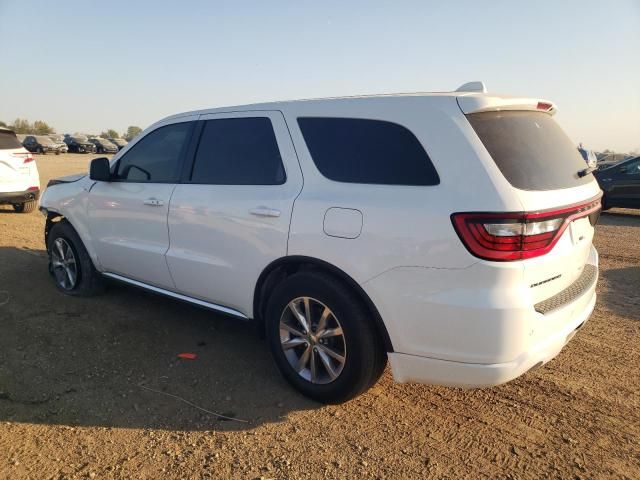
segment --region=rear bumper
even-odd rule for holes
[[[501,264],[488,267],[481,262],[465,269],[423,269],[408,267],[397,268],[363,285],[378,308],[384,320],[395,350],[389,357],[394,378],[399,382],[413,382],[472,388],[496,385],[512,380],[534,367],[546,363],[557,355],[574,334],[587,320],[593,311],[596,299],[598,253],[592,246],[581,277],[555,297],[543,302],[535,303],[530,286],[523,282],[523,270],[516,265]]]
[[[40,189],[34,190],[15,192],[0,192],[0,204],[12,204],[23,203],[27,201],[38,200],[40,196]]]
[[[594,285],[590,292],[590,297],[581,312],[560,330],[537,345],[533,345],[514,360],[510,362],[490,364],[478,364],[450,361],[399,353],[390,353],[389,358],[394,380],[401,383],[409,382],[424,383],[467,388],[478,388],[494,386],[505,383],[518,377],[535,367],[541,366],[556,357],[577,331],[583,326],[590,316],[595,306],[596,297]]]

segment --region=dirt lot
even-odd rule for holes
[[[372,391],[343,406],[322,406],[297,395],[279,376],[264,344],[249,326],[173,301],[123,287],[112,287],[101,297],[86,299],[63,297],[49,279],[43,241],[43,217],[38,213],[18,215],[0,206],[0,478],[426,478],[640,478],[640,211],[616,210],[602,215],[595,241],[602,257],[598,307],[588,324],[553,362],[502,387],[471,391],[393,383],[388,372]],[[43,185],[52,177],[85,170],[89,156],[70,155],[37,157]],[[140,385],[180,396],[201,407],[244,419],[249,423],[222,421],[174,398],[143,389]],[[196,352],[199,358],[190,361],[175,358],[179,352]]]

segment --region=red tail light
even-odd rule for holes
[[[475,256],[483,259],[495,261],[511,261],[537,257],[548,253],[555,245],[571,221],[588,216],[592,225],[596,224],[601,208],[600,197],[586,203],[543,212],[491,213],[456,213],[451,216],[453,226],[467,249]]]
[[[16,153],[13,153],[10,155],[16,158],[23,159],[23,164],[25,164],[34,161],[34,158],[31,153],[29,153],[25,151],[24,153],[20,152]]]

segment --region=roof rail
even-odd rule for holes
[[[487,89],[483,81],[473,81],[464,84],[455,90],[457,92],[476,92],[487,93]]]

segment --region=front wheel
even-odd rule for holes
[[[293,386],[306,396],[323,403],[340,403],[350,400],[369,388],[378,380],[386,364],[386,356],[382,343],[366,308],[348,287],[332,276],[315,272],[306,272],[292,275],[277,286],[268,302],[266,317],[266,333],[271,352],[280,371]]]
[[[90,296],[101,292],[104,287],[102,278],[95,268],[90,257],[79,236],[72,226],[67,221],[60,221],[53,226],[48,234],[47,249],[49,256],[49,270],[55,282],[57,288],[65,294],[75,296]]]

